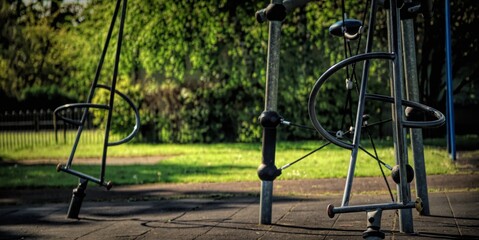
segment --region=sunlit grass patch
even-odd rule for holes
[[[155,183],[184,183],[258,181],[257,169],[261,162],[261,143],[221,143],[219,144],[127,144],[108,148],[108,156],[136,157],[141,156],[168,156],[164,159],[155,164],[143,165],[107,165],[105,180],[110,180],[116,185]],[[66,162],[67,157],[71,150],[71,146],[62,145],[37,149],[28,149],[12,151],[0,154],[4,160],[9,160],[9,164],[3,164],[0,168],[0,188],[23,187],[50,187],[75,186],[78,181],[76,177],[63,173],[57,173],[54,165],[22,165],[22,159],[43,158],[57,158],[62,162]],[[330,144],[312,155],[284,170],[278,178],[283,180],[294,179],[345,178],[350,163],[351,151]],[[277,147],[275,163],[278,168],[295,160],[324,144],[319,141],[302,141],[298,142],[279,142]],[[427,174],[454,174],[459,171],[449,157],[446,149],[435,146],[425,146],[425,152]],[[363,177],[368,176],[382,176],[377,161],[364,152],[360,151],[356,163],[355,176]],[[379,142],[376,147],[377,153],[381,160],[391,166],[395,166],[394,148],[383,142]],[[100,157],[102,145],[83,145],[78,148],[76,157]],[[95,177],[99,177],[100,165],[78,165],[73,161],[73,169],[87,173]],[[364,146],[371,153],[375,154],[371,146]],[[389,175],[389,170],[383,167],[384,171]],[[412,165],[412,156],[409,161]]]

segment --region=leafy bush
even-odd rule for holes
[[[174,1],[130,0],[128,5],[119,72],[118,89],[125,93],[139,106],[142,120],[141,138],[146,141],[161,142],[184,142],[259,141],[262,129],[256,120],[263,110],[266,73],[266,59],[268,40],[268,24],[257,24],[253,13],[266,6],[267,2],[223,0],[203,1]],[[0,56],[0,88],[11,97],[19,98],[23,96],[37,103],[33,96],[56,94],[55,103],[70,100],[84,102],[94,76],[114,9],[114,1],[88,1],[82,4],[52,2],[50,8],[41,1],[0,2],[1,51]],[[313,84],[330,65],[344,59],[343,40],[329,35],[327,27],[341,19],[341,1],[314,1],[289,13],[282,26],[278,111],[286,120],[308,126],[307,100]],[[443,69],[443,47],[438,39],[444,16],[439,10],[439,4],[435,3],[436,14],[417,18],[418,61],[421,78],[420,83],[421,102],[434,106],[444,106],[444,72],[429,69]],[[461,1],[454,3],[452,18],[455,23],[453,29],[467,34],[456,34],[453,43],[456,63],[465,62],[472,64],[456,64],[455,70],[461,80],[456,86],[457,100],[467,103],[477,103],[477,53],[477,39],[474,34],[476,4]],[[330,128],[340,123],[345,96],[337,92],[344,88],[344,73],[338,73],[320,90],[324,99],[320,104],[324,111],[319,120]],[[387,62],[373,62],[368,92],[388,94]],[[123,101],[116,101],[113,131],[129,132],[133,115]],[[110,85],[117,39],[113,37],[100,76],[100,83]],[[380,11],[377,22],[374,51],[387,50],[385,12]],[[345,1],[348,18],[364,19],[365,1]],[[316,133],[292,128],[279,132],[282,139],[310,139],[316,137]],[[370,113],[386,119],[389,114],[389,105],[372,103]],[[99,90],[94,99],[95,103],[106,103],[108,94]],[[104,116],[96,112],[100,126]],[[118,20],[112,36],[118,35]],[[364,37],[359,46],[360,50],[364,49]],[[355,71],[360,74],[360,67]]]

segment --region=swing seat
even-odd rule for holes
[[[339,37],[345,37],[352,40],[357,39],[361,33],[362,23],[361,21],[354,19],[345,19],[343,24],[343,20],[341,20],[333,24],[329,27],[329,31],[331,35]],[[343,31],[343,25],[345,29]]]

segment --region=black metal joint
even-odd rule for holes
[[[258,177],[263,181],[272,181],[276,179],[277,177],[281,175],[282,171],[281,169],[277,169],[277,167],[273,164],[264,164],[264,163],[260,165],[257,170]]]
[[[257,170],[258,176],[261,180],[266,181],[272,181],[281,174],[281,169],[278,169],[275,165],[275,154],[276,136],[277,126],[282,122],[282,118],[277,112],[273,111],[263,111],[259,117],[259,121],[263,128],[263,135],[262,158],[262,163]]]
[[[417,2],[404,2],[402,6],[400,8],[400,12],[401,20],[410,19],[412,19],[416,17],[419,12],[421,12],[421,4]]]
[[[276,128],[281,122],[282,118],[277,112],[273,111],[263,111],[259,117],[260,124],[265,128]]]
[[[85,192],[87,187],[88,181],[88,180],[80,178],[80,182],[77,188],[73,189],[73,192],[71,201],[68,210],[67,214],[67,218],[73,219],[77,219],[80,217],[78,217],[82,204],[83,200],[86,195]]]
[[[287,14],[285,6],[282,4],[277,4],[273,3],[268,5],[265,10],[265,14],[266,18],[270,21],[282,21],[286,18],[286,14]]]

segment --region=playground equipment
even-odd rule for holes
[[[260,224],[271,224],[273,181],[287,168],[331,143],[351,151],[349,167],[341,206],[337,207],[329,205],[327,210],[328,216],[333,217],[337,214],[363,211],[367,212],[367,228],[362,237],[369,239],[382,239],[385,235],[380,231],[381,211],[394,209],[399,211],[399,227],[401,232],[413,233],[412,208],[422,211],[425,204],[420,197],[412,201],[409,184],[413,179],[414,171],[408,164],[407,148],[404,128],[416,128],[437,127],[443,125],[445,121],[444,115],[435,109],[412,100],[403,100],[403,71],[408,72],[410,66],[404,63],[412,57],[409,52],[403,50],[403,44],[412,37],[402,35],[400,27],[420,10],[420,4],[405,0],[400,6],[397,0],[367,0],[365,8],[369,14],[369,21],[350,19],[346,16],[344,0],[342,2],[342,19],[331,26],[329,30],[331,35],[343,38],[345,49],[345,59],[330,67],[315,83],[310,94],[308,105],[309,117],[314,128],[327,142],[298,160],[279,168],[275,166],[276,129],[280,124],[296,126],[281,117],[277,112],[277,95],[281,23],[291,9],[309,1],[290,1],[272,0],[268,7],[257,12],[257,18],[259,22],[269,21],[269,35],[265,109],[259,118],[263,129],[262,163],[258,169],[258,176],[262,180],[260,206]],[[363,151],[377,162],[385,178],[382,166],[392,171],[397,187],[397,200],[395,200],[388,185],[393,202],[351,206],[350,197],[356,164],[359,151]],[[346,97],[341,126],[336,129],[326,129],[317,117],[324,114],[317,103],[324,101],[324,91],[320,91],[326,82],[335,81],[331,76],[346,72],[346,82],[343,94]],[[396,166],[392,167],[380,159],[377,153],[370,129],[375,126],[392,122],[392,130],[394,143]],[[372,61],[388,63],[390,72],[390,96],[367,92]],[[388,51],[372,52],[377,12],[381,6],[387,11],[388,44]],[[372,121],[373,116],[364,111],[367,104],[387,103],[391,105],[392,119]],[[365,32],[367,37],[364,53],[353,53],[350,45],[352,41],[359,41]],[[416,185],[422,186],[426,185],[424,168],[415,164],[416,171],[422,175]],[[363,132],[367,136],[374,152],[369,152],[360,142]],[[362,72],[360,80],[355,72],[361,62]],[[353,100],[353,96],[357,96],[357,101]],[[331,94],[336,97],[342,94]],[[416,119],[419,114],[421,120]],[[348,119],[351,125],[347,125]]]
[[[76,103],[63,105],[54,110],[54,119],[58,118],[70,124],[78,126],[77,133],[66,165],[58,164],[56,169],[60,172],[64,172],[75,176],[79,178],[79,186],[73,190],[73,194],[67,214],[67,218],[78,218],[78,216],[88,183],[90,181],[105,187],[109,191],[113,185],[110,181],[105,182],[105,175],[107,152],[108,147],[122,144],[128,142],[136,135],[139,130],[140,124],[140,118],[138,110],[132,101],[124,94],[116,90],[117,79],[123,32],[126,14],[127,0],[117,0],[116,5],[100,59],[97,67],[95,76],[85,103]],[[100,174],[99,178],[94,177],[73,169],[72,166],[75,154],[90,108],[103,109],[108,112],[102,153]],[[109,137],[114,106],[114,96],[117,95],[126,102],[134,112],[135,118],[135,124],[131,133],[124,138],[118,141],[110,142]],[[118,34],[118,39],[115,58],[112,82],[110,86],[99,84],[98,82],[107,50],[113,31],[120,7],[122,6]],[[103,89],[109,91],[109,104],[94,104],[92,102],[96,89]],[[71,119],[61,114],[65,111],[73,108],[80,108],[84,111],[80,120]]]
[[[445,22],[446,60],[446,70],[447,78],[446,85],[447,83],[446,92],[447,96],[446,101],[447,101],[446,105],[447,119],[446,123],[447,129],[447,137],[448,151],[452,160],[455,161],[457,157],[456,155],[455,124],[454,115],[455,117],[454,110],[453,83],[452,68],[451,30],[450,15],[450,0],[445,0]]]

